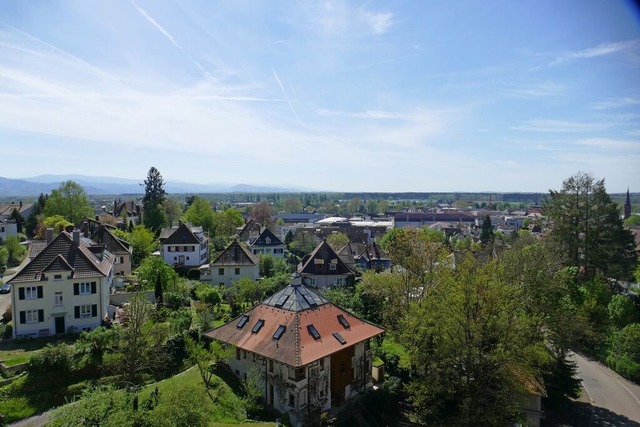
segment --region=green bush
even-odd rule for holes
[[[10,322],[4,325],[0,325],[0,339],[11,339],[13,330],[13,326],[12,322]]]
[[[640,381],[640,364],[635,362],[626,356],[622,356],[616,357],[611,355],[606,358],[607,365],[624,377],[632,381],[636,382]]]
[[[71,372],[74,364],[74,352],[73,347],[67,344],[62,343],[55,345],[49,344],[45,347],[32,355],[28,367],[28,371],[31,373],[42,373],[52,371],[56,371],[60,373],[65,372]]]

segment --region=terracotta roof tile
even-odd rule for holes
[[[206,336],[283,363],[295,367],[303,366],[314,361],[337,352],[344,348],[382,334],[384,330],[353,315],[328,302],[309,308],[294,311],[276,307],[271,305],[273,297],[244,314],[249,317],[242,329],[238,327],[239,317],[224,325],[206,333]],[[256,334],[251,330],[259,319],[264,319],[264,325]],[[313,325],[320,335],[316,341],[308,330],[308,325]],[[281,325],[286,327],[279,340],[274,339],[274,335]],[[346,328],[339,320],[338,315],[343,316],[350,327]],[[344,345],[333,336],[337,331],[344,340]],[[287,288],[304,288],[309,293],[314,294],[300,285],[292,285]],[[289,290],[290,295],[302,295],[297,291]]]

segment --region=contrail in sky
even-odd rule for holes
[[[290,108],[295,117],[297,122],[302,126],[306,128],[307,126],[304,125],[300,120],[297,113],[292,104],[285,90],[283,85],[276,72],[274,68],[272,66],[272,71],[275,79],[280,87],[284,97]]]
[[[207,76],[211,76],[210,75],[199,62],[194,59],[174,38],[168,31],[157,22],[154,18],[147,14],[145,10],[140,7],[134,0],[129,0],[132,4],[143,16],[150,23],[158,30],[176,47],[183,52],[184,55],[187,56],[190,61]]]

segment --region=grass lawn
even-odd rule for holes
[[[33,353],[48,345],[46,344],[60,342],[73,343],[76,337],[70,338],[49,337],[51,338],[47,338],[31,339],[6,342],[0,343],[0,360],[4,362],[6,366],[11,366],[28,361]]]

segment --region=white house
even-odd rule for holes
[[[181,222],[178,227],[167,228],[163,228],[160,235],[161,254],[165,262],[170,265],[178,267],[199,267],[207,263],[209,259],[209,240],[204,233],[202,227],[197,227],[189,226]]]
[[[331,411],[344,405],[346,401],[372,386],[372,353],[369,340],[384,333],[384,330],[343,310],[301,285],[290,285],[239,317],[224,325],[206,333],[205,336],[231,346],[234,350],[228,365],[241,380],[250,375],[258,375],[262,384],[264,402],[281,412],[288,412],[293,425],[303,425],[306,417],[318,420],[321,411]]]
[[[0,220],[0,245],[5,241],[7,237],[12,236],[17,236],[17,225],[15,222],[11,222],[1,219]]]
[[[24,336],[42,336],[65,333],[69,330],[89,330],[99,326],[107,314],[107,308],[113,274],[113,256],[101,245],[95,245],[88,239],[82,238],[78,229],[70,233],[62,232],[53,239],[53,230],[47,230],[47,245],[19,272],[9,282],[12,286],[11,300],[13,309],[13,337]]]

